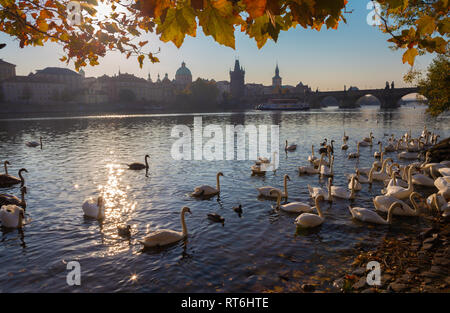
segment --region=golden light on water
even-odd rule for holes
[[[108,247],[105,254],[109,256],[128,251],[130,247],[129,241],[121,237],[118,233],[118,226],[127,224],[136,208],[136,202],[128,198],[127,191],[130,187],[121,185],[121,177],[125,170],[122,165],[114,163],[108,163],[106,166],[107,172],[106,183],[103,185],[98,185],[99,194],[103,196],[105,205],[105,218],[102,225],[103,243]]]
[[[138,280],[138,275],[136,274],[132,274],[130,278],[130,281],[135,282]]]

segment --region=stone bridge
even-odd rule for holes
[[[413,93],[418,93],[418,87],[413,87],[411,88],[394,88],[376,89],[358,90],[336,91],[323,91],[300,94],[290,93],[274,95],[272,94],[263,95],[248,97],[246,102],[262,103],[272,98],[293,98],[309,103],[311,107],[321,107],[324,99],[330,97],[335,99],[339,104],[339,108],[354,108],[359,107],[358,100],[367,95],[371,95],[377,98],[381,104],[380,108],[395,108],[401,105],[400,99],[404,96]]]

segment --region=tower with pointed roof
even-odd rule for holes
[[[275,75],[272,79],[272,86],[274,90],[280,90],[282,85],[282,79],[279,74],[279,68],[277,63],[275,71]]]
[[[236,58],[235,63],[234,69],[232,72],[230,69],[230,91],[232,98],[237,99],[238,99],[244,96],[245,88],[245,73],[244,69],[240,66],[239,62]]]

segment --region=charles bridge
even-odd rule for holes
[[[339,104],[339,108],[355,108],[359,107],[358,100],[367,95],[375,96],[380,102],[380,108],[398,108],[401,104],[401,98],[408,94],[415,93],[419,91],[417,87],[405,88],[388,88],[388,86],[383,89],[350,90],[336,91],[318,91],[299,94],[295,93],[287,93],[274,95],[270,94],[246,97],[245,99],[247,103],[263,103],[274,98],[282,98],[297,99],[301,101],[309,103],[312,108],[324,106],[323,100],[327,98],[334,98]]]

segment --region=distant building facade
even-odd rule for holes
[[[16,72],[15,69],[16,65],[9,63],[0,59],[0,81],[1,81],[12,78],[16,76]]]

